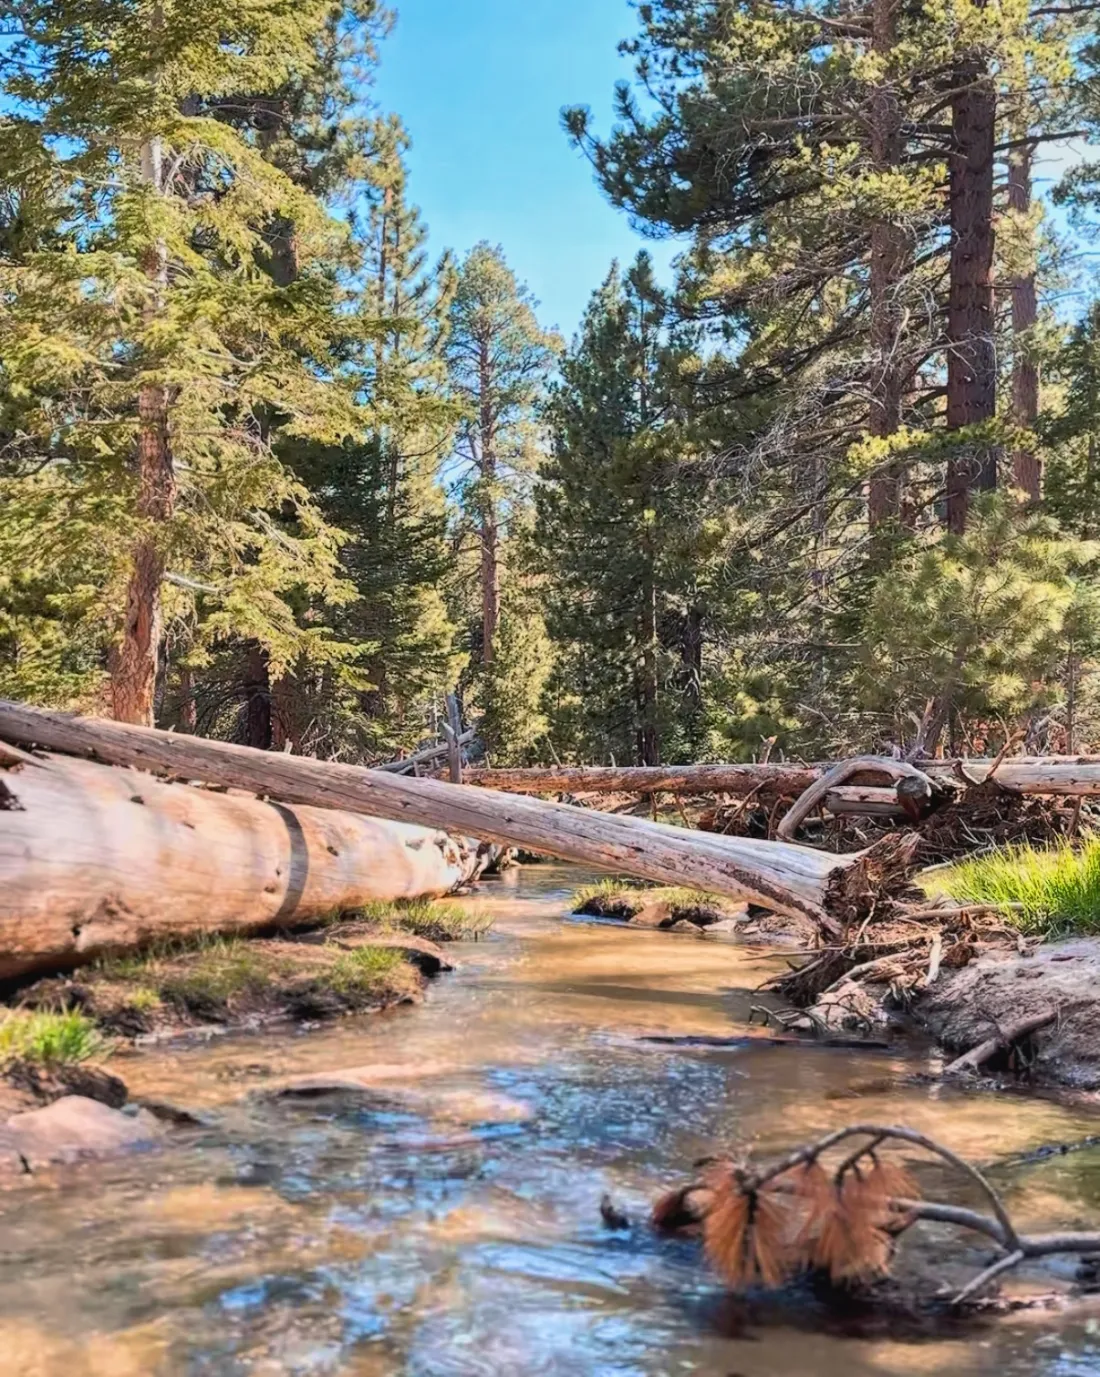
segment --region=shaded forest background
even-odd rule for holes
[[[561,761],[662,763],[885,750],[993,751],[1016,733],[1036,752],[1100,746],[1100,302],[1087,269],[1100,166],[1084,157],[1044,199],[1032,193],[1036,162],[1100,138],[1098,7],[1067,0],[659,0],[637,7],[636,82],[618,91],[616,126],[599,132],[582,109],[563,112],[563,135],[591,160],[598,189],[646,234],[682,238],[672,288],[659,286],[647,255],[609,267],[572,342],[550,332],[498,246],[434,255],[408,187],[400,117],[375,107],[371,85],[391,16],[372,0],[29,0],[4,7],[0,60],[0,695],[342,760],[385,760],[437,735],[445,694],[455,691],[495,764]]]

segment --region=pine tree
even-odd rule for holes
[[[519,587],[527,577],[518,559],[511,560],[529,506],[533,479],[542,455],[541,405],[560,345],[558,337],[539,326],[531,293],[517,282],[500,249],[483,243],[472,249],[461,265],[449,316],[448,361],[451,388],[461,413],[450,465],[453,490],[460,506],[463,541],[468,532],[476,542],[477,566],[472,578],[478,606],[477,627],[470,636],[473,690],[488,702],[509,700],[509,720],[514,723],[521,715],[515,705],[526,681],[527,714],[533,719],[538,714],[540,682],[525,669],[545,639],[537,617],[529,617],[530,591]],[[503,616],[529,621],[530,645],[521,655],[516,651],[522,630],[516,625],[506,633],[521,678],[506,694],[503,683],[513,666],[495,663]],[[494,723],[491,710],[483,732],[497,757],[512,750],[502,723]],[[508,597],[508,583],[517,585]]]
[[[615,267],[590,304],[575,345],[564,360],[551,411],[555,444],[539,485],[537,537],[543,563],[550,631],[565,650],[557,677],[558,719],[582,758],[632,758],[643,764],[658,764],[664,752],[700,745],[705,637],[712,631],[705,613],[708,542],[713,542],[711,483],[689,457],[690,436],[684,422],[684,378],[692,365],[691,333],[673,327],[669,302],[655,283],[650,257],[643,252],[625,274]]]
[[[341,301],[342,236],[320,205],[208,109],[219,98],[298,79],[316,67],[319,37],[335,8],[322,0],[219,5],[158,0],[101,0],[90,5],[29,4],[3,67],[6,103],[0,184],[35,217],[47,198],[58,214],[53,241],[0,262],[7,309],[0,326],[10,444],[3,499],[15,519],[4,522],[5,558],[28,570],[41,566],[41,549],[62,563],[89,564],[80,539],[94,521],[97,530],[92,617],[109,651],[112,711],[127,721],[151,721],[164,622],[193,622],[209,641],[235,634],[261,638],[281,665],[305,649],[335,663],[344,651],[321,626],[299,627],[287,600],[297,588],[339,599],[338,538],[265,438],[265,419],[273,413],[290,416],[284,433],[335,437],[355,427],[355,406],[328,353]],[[280,217],[295,224],[300,270],[294,283],[279,287],[263,267],[269,226]]]
[[[323,705],[303,701],[303,685],[295,684],[293,714],[301,724],[323,717],[329,737],[323,749],[385,755],[416,743],[426,730],[431,709],[455,682],[463,664],[445,595],[453,574],[440,467],[454,430],[455,413],[446,396],[445,348],[455,271],[447,254],[435,265],[428,262],[425,231],[416,208],[408,203],[404,157],[405,136],[397,123],[386,123],[385,155],[373,169],[366,216],[354,231],[361,259],[357,272],[358,311],[348,344],[350,369],[363,396],[370,399],[370,426],[340,447],[301,449],[288,457],[332,521],[349,536],[341,554],[342,567],[358,596],[335,616],[338,635],[362,647],[365,686]]]

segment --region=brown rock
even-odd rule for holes
[[[667,928],[672,926],[675,920],[671,906],[665,902],[655,902],[645,907],[630,919],[630,925],[644,928],[655,929]]]
[[[703,929],[694,923],[685,919],[681,919],[673,923],[668,930],[672,932],[698,936],[702,934]]]
[[[6,1147],[15,1151],[30,1170],[53,1163],[69,1162],[88,1157],[98,1157],[149,1146],[159,1140],[162,1131],[154,1118],[143,1111],[129,1115],[82,1096],[66,1096],[43,1108],[14,1115],[0,1131],[0,1152]]]

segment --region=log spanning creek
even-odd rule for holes
[[[117,1062],[133,1093],[190,1109],[200,1119],[153,1152],[50,1172],[0,1194],[0,1371],[7,1377],[329,1377],[440,1377],[481,1374],[634,1377],[873,1377],[918,1374],[1072,1377],[1100,1372],[1100,1305],[950,1324],[824,1310],[808,1293],[745,1302],[727,1296],[692,1243],[656,1239],[645,1224],[652,1200],[688,1176],[693,1161],[736,1139],[776,1152],[849,1121],[904,1122],[988,1166],[1021,1228],[1050,1229],[1100,1221],[1100,1147],[1025,1166],[1006,1161],[1046,1143],[1079,1141],[1100,1128],[1089,1106],[936,1084],[921,1047],[874,1052],[749,1042],[752,990],[784,960],[732,942],[568,920],[569,893],[590,876],[562,864],[513,871],[472,898],[497,920],[489,939],[457,949],[458,971],[436,982],[424,1006],[304,1031],[225,1037],[145,1051]],[[980,1240],[946,1249],[936,1226],[920,1226],[905,1239],[899,1275],[949,1283],[973,1274],[991,1254]],[[1077,1263],[1058,1259],[1009,1277],[1007,1292],[1046,1289],[1068,1282]],[[631,1221],[628,1228],[608,1228],[599,1209],[606,1193]],[[746,1041],[715,1048],[704,1040],[743,1033]],[[700,1043],[647,1042],[697,1036]]]

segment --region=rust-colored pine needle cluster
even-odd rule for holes
[[[726,1282],[737,1290],[758,1284],[772,1289],[806,1270],[821,1270],[835,1282],[852,1283],[872,1280],[888,1272],[900,1219],[895,1200],[918,1198],[916,1183],[902,1167],[869,1150],[829,1173],[816,1158],[762,1179],[740,1166],[725,1162],[708,1168],[698,1198],[705,1202],[701,1228],[707,1257]]]

